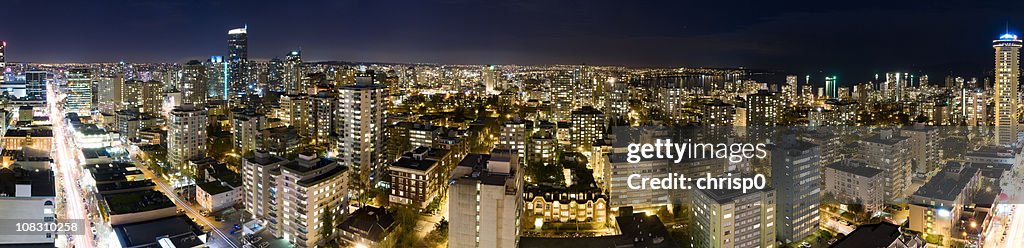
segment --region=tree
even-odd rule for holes
[[[442,218],[439,222],[434,225],[435,229],[430,232],[426,236],[424,241],[427,243],[428,247],[442,247],[447,240],[448,234],[448,227],[449,223],[446,219]]]
[[[657,215],[660,220],[664,223],[668,223],[673,221],[674,220],[673,216],[670,212],[667,207],[662,207],[657,211]]]
[[[320,217],[321,221],[321,228],[319,233],[320,237],[320,242],[325,243],[329,242],[333,234],[334,226],[334,215],[330,208],[326,208],[322,213]]]

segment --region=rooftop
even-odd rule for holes
[[[310,178],[302,179],[295,183],[304,186],[308,186],[316,184],[323,180],[334,177],[340,173],[342,173],[348,169],[348,167],[338,165],[327,171]]]
[[[347,232],[357,234],[369,240],[380,241],[392,231],[396,225],[394,215],[383,208],[369,206],[365,206],[355,211],[339,225],[336,227]]]
[[[222,182],[220,181],[209,181],[211,182],[199,183],[197,186],[207,193],[211,195],[215,195],[226,192],[233,190]]]
[[[881,170],[867,166],[857,165],[857,164],[844,161],[838,161],[830,164],[826,166],[827,168],[845,172],[857,175],[863,177],[873,177],[877,175],[883,171]]]
[[[5,168],[0,168],[0,197],[12,197],[18,195],[29,195],[35,197],[43,196],[46,197],[51,197],[55,196],[55,181],[52,171],[48,170],[31,170],[18,167],[9,167]],[[30,192],[17,192],[17,185],[31,185]]]
[[[133,192],[103,195],[110,213],[112,215],[143,212],[148,211],[172,207],[175,206],[170,199],[158,191],[152,190],[148,191],[139,191]]]
[[[897,144],[902,141],[908,139],[907,137],[902,137],[894,134],[888,135],[884,133],[880,133],[871,136],[862,140],[865,142],[867,142],[888,145],[893,145]]]
[[[862,225],[849,234],[832,245],[833,248],[876,247],[889,247],[903,236],[899,226],[886,222],[882,222],[875,224]],[[907,240],[913,240],[908,237],[903,238]]]
[[[166,237],[177,247],[197,247],[205,243],[197,237],[203,234],[202,229],[197,225],[186,217],[182,216],[173,216],[160,219],[128,224],[118,225],[112,226],[122,247],[162,247],[158,243],[159,239]]]
[[[913,195],[919,197],[951,201],[955,200],[965,189],[970,182],[974,180],[979,170],[976,168],[962,165],[956,162],[950,162],[944,168],[942,172],[934,176],[917,190]]]

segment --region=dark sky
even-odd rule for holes
[[[395,62],[528,64],[573,63],[649,66],[675,66],[744,67],[802,73],[821,71],[860,79],[877,72],[900,70],[920,70],[933,73],[982,73],[992,65],[991,40],[1003,32],[1008,23],[1011,31],[1024,29],[1024,1],[889,1],[764,1],[618,1],[596,0],[565,1],[543,0],[479,1],[462,0],[240,1],[197,0],[161,1],[144,0],[72,1],[4,0],[0,20],[0,39],[9,41],[8,60],[30,62],[177,62],[226,53],[226,30],[248,23],[250,38],[250,58],[271,58],[301,47],[306,61],[330,60]]]

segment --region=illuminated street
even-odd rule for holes
[[[73,247],[95,247],[96,243],[91,234],[92,223],[88,217],[88,210],[81,192],[82,188],[78,184],[81,170],[73,152],[69,150],[71,140],[68,136],[64,126],[63,117],[54,85],[50,84],[47,87],[49,114],[50,120],[53,124],[56,155],[54,162],[62,177],[59,181],[62,183],[61,187],[64,191],[63,198],[66,219],[83,219],[86,224],[85,235],[71,237],[73,240]]]

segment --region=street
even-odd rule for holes
[[[183,209],[188,216],[199,224],[209,229],[211,234],[215,234],[211,240],[206,244],[212,247],[224,247],[241,248],[240,242],[237,239],[237,237],[233,237],[224,231],[225,226],[220,222],[213,221],[208,217],[204,216],[189,202],[179,197],[175,192],[173,188],[169,186],[164,178],[156,175],[144,166],[137,166],[147,178],[151,179],[165,195],[172,199],[179,209]],[[229,224],[226,228],[232,228]]]
[[[78,219],[85,220],[86,230],[92,230],[92,223],[88,217],[88,211],[85,205],[85,201],[82,196],[81,187],[77,184],[81,173],[79,166],[69,149],[68,144],[71,142],[64,126],[63,115],[58,105],[58,100],[54,84],[48,84],[47,88],[48,102],[47,102],[50,121],[53,125],[53,131],[56,153],[56,157],[54,161],[56,167],[55,170],[60,172],[61,177],[60,181],[63,192],[62,207],[65,211],[63,218],[68,219]],[[96,247],[96,242],[91,235],[75,235],[70,238],[73,245],[67,247]]]

